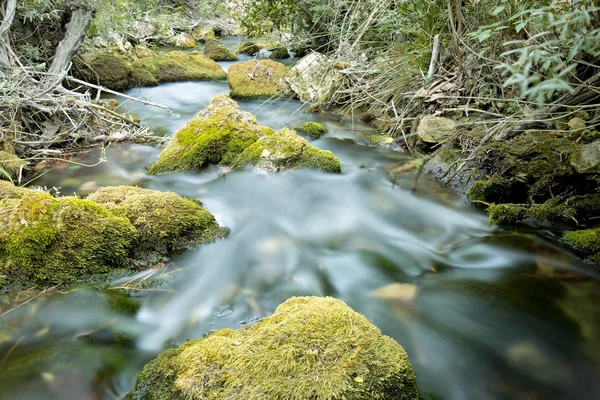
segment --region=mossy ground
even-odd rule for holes
[[[240,58],[236,55],[228,49],[220,42],[216,40],[207,40],[205,45],[204,52],[205,56],[215,61],[236,61]]]
[[[128,186],[102,188],[88,197],[88,200],[93,201],[107,209],[116,215],[127,218],[138,232],[133,247],[135,253],[140,254],[154,253],[167,254],[175,250],[195,246],[202,243],[211,242],[226,235],[227,230],[218,225],[213,215],[204,209],[199,201],[184,198],[172,192],[161,192]]]
[[[296,128],[297,129],[312,139],[318,139],[327,132],[326,128],[322,125],[318,123],[314,122],[306,122]]]
[[[384,335],[363,316],[355,312],[341,301],[330,298],[305,297],[290,299],[277,308],[274,315],[245,330],[237,331],[226,329],[216,332],[201,340],[188,341],[176,349],[168,350],[147,365],[140,375],[132,398],[137,399],[195,399],[216,400],[233,398],[282,400],[287,399],[338,399],[357,400],[361,399],[406,400],[419,398],[414,374],[406,353],[396,341]]]
[[[251,60],[241,64],[235,64],[230,67],[228,71],[228,83],[231,90],[230,96],[234,98],[249,99],[279,97],[288,97],[291,93],[285,81],[285,77],[288,71],[288,67],[280,63],[269,60]]]

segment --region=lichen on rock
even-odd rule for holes
[[[215,61],[236,61],[240,58],[236,55],[228,49],[220,42],[216,40],[207,40],[205,44],[204,52],[205,56]]]
[[[287,399],[407,400],[420,399],[414,373],[405,350],[390,337],[385,336],[362,315],[357,313],[341,301],[331,298],[299,297],[290,299],[278,307],[273,315],[246,329],[237,331],[226,329],[215,332],[203,339],[189,341],[175,349],[168,350],[146,365],[139,377],[132,398],[137,400],[180,399],[220,400],[233,398],[282,400]]]
[[[233,98],[248,99],[252,99],[264,97],[268,98],[275,97],[288,97],[291,93],[284,79],[288,71],[288,67],[278,62],[267,60],[251,60],[241,64],[235,64],[229,67],[228,74],[228,83],[231,90],[230,96]]]
[[[110,211],[115,215],[127,218],[138,232],[132,246],[135,255],[146,255],[150,253],[167,254],[174,250],[186,248],[213,241],[227,235],[227,229],[220,227],[211,213],[204,209],[199,201],[184,198],[173,192],[163,192],[130,186],[104,187],[86,198],[96,203]]]
[[[288,129],[275,132],[271,128],[259,125],[254,116],[241,110],[237,104],[226,95],[222,94],[215,97],[209,106],[192,119],[174,135],[168,145],[161,153],[157,162],[149,166],[148,171],[152,174],[157,174],[176,171],[198,171],[210,164],[232,166],[240,168],[249,165],[272,172],[292,168],[311,168],[331,172],[340,172],[340,161],[329,151],[321,150],[311,145],[293,131]]]

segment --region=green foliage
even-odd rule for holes
[[[27,0],[18,3],[17,13],[23,22],[24,23],[39,23],[60,21],[63,11],[57,7],[63,2],[60,0]]]

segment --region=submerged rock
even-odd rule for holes
[[[176,133],[161,154],[158,161],[149,167],[149,173],[154,174],[176,171],[197,171],[210,164],[240,167],[252,165],[272,171],[288,168],[313,168],[331,172],[340,172],[339,160],[330,152],[312,146],[293,131],[285,129],[275,133],[271,128],[259,125],[254,116],[240,109],[238,105],[226,95],[222,94],[215,97],[209,106],[198,114]]]
[[[96,203],[111,211],[115,215],[127,218],[138,232],[134,242],[133,250],[136,255],[143,255],[150,253],[167,254],[174,250],[191,247],[225,237],[228,231],[218,225],[213,215],[202,207],[201,201],[184,198],[173,192],[164,192],[128,186],[102,188],[90,195],[87,199]]]
[[[228,74],[228,83],[231,90],[230,96],[233,98],[252,99],[264,97],[268,98],[277,97],[287,97],[291,94],[286,84],[284,78],[289,68],[280,63],[269,60],[252,60],[241,64],[235,64],[229,67]]]
[[[293,91],[302,101],[317,105],[324,104],[330,101],[334,94],[338,86],[339,77],[333,65],[326,56],[316,52],[308,55],[303,58],[293,67],[289,71],[285,79]]]
[[[168,350],[146,365],[139,377],[132,398],[140,400],[165,399],[198,399],[215,400],[236,398],[281,400],[285,399],[412,400],[420,399],[414,373],[405,350],[390,337],[385,336],[362,315],[355,312],[341,301],[331,298],[299,297],[290,299],[278,307],[273,315],[244,330],[237,331],[226,329],[215,332],[203,339],[189,341],[175,349]]]
[[[207,40],[205,46],[204,50],[204,54],[209,58],[215,61],[236,61],[240,58],[224,46],[223,44],[216,40]]]
[[[417,136],[424,142],[434,144],[443,142],[450,138],[456,134],[456,122],[452,119],[430,115],[429,115],[422,118],[417,129]]]
[[[198,44],[194,38],[190,35],[185,33],[180,33],[171,39],[171,44],[176,47],[181,48],[193,48],[198,46]]]
[[[0,181],[0,223],[3,228],[0,232],[0,275],[6,276],[11,287],[22,287],[34,285],[67,284],[89,279],[116,269],[129,267],[129,257],[150,258],[156,259],[168,255],[171,251],[213,241],[226,235],[227,230],[219,226],[212,215],[197,201],[183,198],[174,193],[149,190],[133,187],[118,187],[101,189],[85,200],[72,197],[53,197],[48,194],[14,186],[7,182]]]

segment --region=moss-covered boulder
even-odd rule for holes
[[[198,44],[194,38],[190,35],[185,33],[180,33],[171,39],[171,44],[176,47],[185,49],[197,47],[199,45]]]
[[[0,275],[5,275],[13,283],[24,285],[46,283],[73,282],[129,265],[127,257],[131,242],[135,234],[135,229],[126,218],[116,216],[93,202],[72,197],[55,198],[47,194],[30,191],[18,199],[18,191],[0,201],[0,223],[3,228],[0,232]]]
[[[16,186],[9,182],[0,180],[0,202],[4,199],[18,199],[28,194],[34,193],[33,191],[24,187]]]
[[[305,123],[295,128],[303,133],[312,139],[318,139],[327,132],[326,128],[322,125],[318,123],[314,122],[305,122]]]
[[[290,58],[290,55],[287,48],[283,47],[277,47],[271,52],[270,59],[286,59]]]
[[[278,307],[273,315],[246,329],[238,331],[226,329],[218,331],[201,340],[188,341],[178,348],[166,351],[147,365],[139,376],[132,398],[137,400],[178,399],[220,400],[237,398],[250,400],[267,399],[273,400],[298,399],[365,400],[369,399],[392,400],[419,400],[414,372],[404,349],[390,337],[385,336],[362,315],[355,312],[341,301],[330,298],[300,297],[290,299]]]
[[[341,168],[340,161],[330,151],[320,149],[311,145],[303,138],[296,134],[296,132],[290,129],[283,129],[276,132],[266,134],[251,145],[241,154],[236,164],[237,166],[242,167],[249,165],[253,165],[257,170],[269,172],[275,172],[291,168],[319,169],[326,172],[337,173],[341,172]]]
[[[226,79],[227,75],[223,69],[214,61],[196,52],[188,53],[181,51],[173,51],[160,56],[136,60],[132,64],[132,69],[137,70],[136,75],[142,74],[144,69],[149,72],[157,82],[161,83],[191,80],[219,80]]]
[[[18,177],[21,170],[26,164],[26,163],[14,154],[4,151],[0,150],[0,180],[4,180],[8,179],[12,180]]]
[[[241,110],[237,104],[226,95],[222,94],[214,97],[209,106],[198,114],[176,133],[160,155],[158,161],[147,168],[150,174],[157,174],[178,171],[197,171],[212,164],[240,167],[251,165],[270,171],[276,171],[286,168],[315,168],[330,172],[340,172],[339,160],[330,152],[312,146],[293,131],[288,129],[275,132],[271,128],[259,125],[254,116]]]
[[[591,229],[571,231],[564,234],[563,239],[569,244],[579,251],[590,256],[587,260],[592,263],[596,264],[600,264],[600,227]]]
[[[267,60],[251,60],[245,63],[232,65],[228,71],[228,83],[231,90],[230,94],[231,98],[252,99],[259,98],[288,97],[291,93],[285,81],[285,77],[288,71],[288,67],[278,62]]]
[[[223,44],[216,40],[207,40],[205,46],[204,50],[204,54],[209,58],[215,61],[236,61],[240,58],[224,46]]]
[[[228,230],[219,226],[211,213],[204,209],[199,201],[184,198],[173,192],[164,192],[128,186],[102,188],[90,195],[87,199],[96,203],[110,211],[115,215],[127,218],[136,229],[137,233],[133,246],[134,253],[143,255],[151,253],[167,254],[174,250],[191,247],[203,243],[211,242],[226,235]]]
[[[260,52],[261,49],[262,48],[253,41],[248,41],[241,44],[238,49],[238,53],[244,54],[252,56]]]
[[[116,53],[102,52],[97,54],[83,55],[84,62],[76,61],[75,64],[79,73],[84,80],[95,84],[99,83],[100,85],[113,90],[121,91],[130,87],[129,81],[130,71],[131,70],[127,58],[122,54]]]

